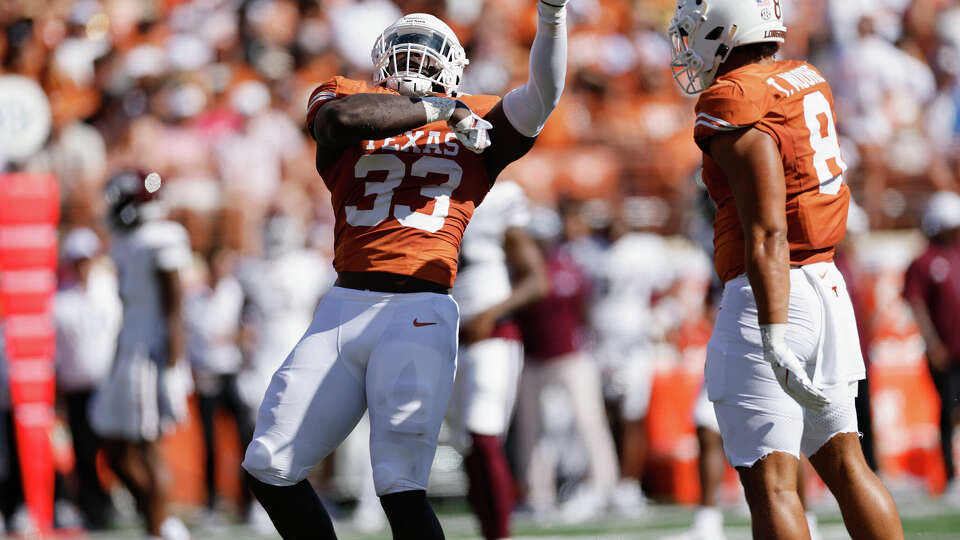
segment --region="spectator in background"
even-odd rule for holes
[[[517,417],[518,444],[517,449],[521,482],[527,489],[527,502],[537,514],[552,511],[556,500],[555,473],[557,456],[543,438],[544,419],[542,393],[549,385],[558,385],[566,391],[574,418],[574,424],[588,455],[589,465],[589,479],[561,510],[562,519],[572,522],[588,519],[604,511],[612,503],[618,477],[617,459],[605,412],[599,372],[587,349],[589,331],[587,317],[589,290],[587,278],[574,262],[567,249],[543,246],[551,291],[546,298],[522,310],[518,316],[523,336],[526,361],[521,375]]]
[[[236,377],[243,363],[239,343],[240,321],[244,298],[241,286],[233,275],[235,256],[230,250],[218,248],[211,251],[205,277],[187,297],[184,308],[186,324],[188,329],[188,354],[195,376],[206,454],[205,476],[207,492],[207,520],[212,524],[216,522],[214,511],[217,502],[216,477],[217,460],[215,423],[216,413],[222,408],[237,421],[238,448],[242,449],[252,437],[254,425],[245,411],[237,392]],[[250,501],[244,489],[244,504]],[[242,480],[243,476],[238,467],[236,473]]]
[[[940,434],[942,451],[948,479],[948,497],[960,503],[960,484],[956,476],[953,442],[956,427],[960,424],[960,315],[960,195],[952,192],[939,192],[930,197],[923,215],[922,228],[929,241],[927,248],[908,268],[905,276],[904,295],[911,307],[926,344],[926,354],[932,378],[941,400]]]
[[[115,279],[111,273],[97,268],[96,259],[100,254],[100,243],[96,234],[88,228],[77,228],[70,231],[64,239],[62,254],[66,284],[56,294],[54,312],[56,343],[57,390],[65,404],[68,423],[72,437],[76,465],[77,487],[74,501],[82,512],[88,529],[98,530],[109,527],[114,509],[110,498],[101,485],[96,470],[96,455],[100,442],[89,423],[88,410],[91,397],[109,376],[121,321],[121,308]]]
[[[186,417],[190,376],[185,360],[180,271],[191,263],[191,253],[186,231],[178,224],[164,219],[162,208],[145,185],[144,176],[134,170],[117,173],[108,183],[105,192],[109,205],[108,219],[114,231],[111,253],[118,270],[120,295],[123,303],[123,317],[112,374],[92,399],[90,410],[92,427],[103,439],[103,449],[110,467],[133,496],[150,538],[185,540],[191,536],[181,521],[169,514],[164,464],[159,451],[159,440]]]

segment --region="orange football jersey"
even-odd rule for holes
[[[332,203],[336,214],[334,267],[338,271],[378,271],[411,276],[452,287],[457,271],[459,250],[464,231],[476,207],[484,198],[491,186],[482,155],[473,153],[462,145],[444,121],[428,124],[392,138],[363,141],[347,148],[342,155],[319,173],[332,195]],[[321,107],[332,100],[358,93],[376,93],[397,94],[391,90],[336,76],[315,90],[310,98],[306,120],[308,128]],[[459,97],[477,114],[484,117],[499,101],[500,97],[481,95]]]
[[[767,65],[749,64],[720,77],[700,96],[696,107],[695,140],[704,151],[703,180],[717,208],[714,224],[715,268],[724,282],[745,272],[744,235],[730,187],[724,173],[708,153],[708,139],[715,134],[752,126],[770,135],[779,146],[786,182],[786,212],[791,265],[801,265],[832,260],[836,244],[844,238],[850,193],[843,181],[844,164],[840,152],[831,90],[825,80],[813,66],[801,61],[780,61]]]

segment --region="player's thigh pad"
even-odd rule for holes
[[[427,294],[424,300],[403,302],[391,307],[393,321],[371,354],[366,374],[368,406],[371,423],[370,447],[375,487],[378,495],[426,489],[440,429],[449,401],[455,377],[458,323],[458,307],[450,296]],[[412,323],[415,319],[436,324],[414,327]]]
[[[246,451],[242,467],[262,482],[279,486],[293,485],[306,478],[310,470],[340,444],[355,426],[365,410],[366,402],[362,374],[339,354],[339,342],[342,302],[329,293],[319,304],[314,320],[304,336],[273,376],[258,412],[254,437]]]
[[[735,467],[752,466],[757,460],[774,451],[784,452],[799,456],[804,426],[804,409],[780,387],[768,362],[764,359],[754,296],[745,275],[726,283],[713,334],[709,343],[705,373],[708,396],[713,403],[728,460]],[[812,376],[816,365],[822,329],[822,309],[819,298],[800,270],[790,270],[791,284],[787,333],[787,344],[799,358],[807,363],[807,372]]]
[[[484,435],[498,436],[504,434],[508,426],[515,402],[520,373],[522,368],[522,344],[515,340],[492,338],[461,348],[458,360],[456,389],[459,394],[454,397],[463,416],[460,421],[468,432]]]
[[[843,433],[859,433],[855,405],[855,399],[858,393],[858,383],[854,381],[830,386],[822,389],[831,401],[830,405],[819,411],[804,410],[804,430],[801,442],[801,451],[808,457],[814,454],[825,444],[836,435]]]

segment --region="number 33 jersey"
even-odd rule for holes
[[[769,134],[779,147],[786,183],[786,212],[791,265],[802,265],[833,260],[834,247],[844,237],[850,193],[842,178],[847,165],[842,160],[837,133],[832,94],[827,83],[814,67],[801,61],[780,61],[767,65],[751,64],[734,70],[717,79],[700,97],[696,107],[695,139],[704,151],[703,180],[717,209],[714,225],[715,264],[717,272],[724,282],[744,273],[744,238],[733,195],[726,176],[709,154],[709,138],[720,133],[751,127]]]
[[[378,271],[410,276],[452,287],[457,272],[458,254],[464,231],[474,211],[492,186],[482,155],[473,153],[462,146],[444,121],[429,124],[391,138],[364,141],[350,146],[331,164],[319,171],[332,196],[332,203],[336,214],[334,267],[338,271]],[[397,94],[392,91],[336,76],[315,90],[310,98],[306,120],[308,129],[321,106],[333,100],[357,93]],[[465,96],[460,99],[482,118],[501,100],[495,96]]]

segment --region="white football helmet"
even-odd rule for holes
[[[430,92],[441,91],[450,96],[455,95],[461,82],[464,68],[468,63],[465,52],[454,32],[441,20],[429,14],[416,13],[404,16],[384,30],[375,43],[371,54],[374,66],[373,82],[408,96],[423,96]]]
[[[678,0],[675,15],[667,32],[673,43],[673,55],[671,66],[675,80],[686,93],[695,94],[703,91],[712,83],[720,65],[725,61],[733,47],[762,42],[784,42],[786,31],[783,20],[780,0]]]

